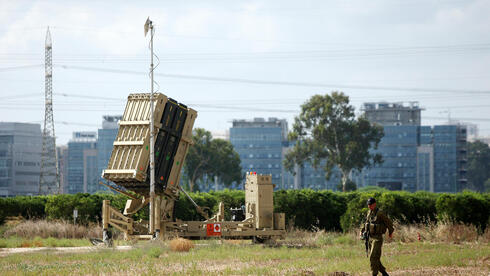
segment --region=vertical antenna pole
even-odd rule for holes
[[[155,220],[155,195],[154,162],[154,103],[153,99],[154,87],[153,72],[154,68],[153,59],[153,43],[154,29],[151,21],[149,22],[150,32],[150,47],[151,53],[150,74],[151,82],[150,105],[150,115],[151,113],[150,122],[150,207],[150,234],[154,234],[155,230],[155,224],[154,226]]]

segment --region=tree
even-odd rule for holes
[[[363,117],[355,118],[354,109],[349,103],[349,98],[341,92],[332,92],[332,95],[316,95],[302,105],[300,115],[295,118],[293,129],[289,134],[289,139],[296,142],[294,147],[286,156],[284,164],[289,171],[293,172],[295,164],[302,165],[306,162],[310,162],[316,169],[322,160],[326,160],[324,168],[327,181],[332,173],[332,169],[336,166],[340,169],[342,176],[342,188],[345,192],[350,174],[354,169],[358,170],[383,162],[380,154],[371,153],[370,148],[376,149],[383,135],[383,129],[379,126],[372,125]]]
[[[189,180],[189,190],[193,192],[196,181],[203,178],[206,175],[212,178],[216,176],[227,186],[231,186],[231,183],[240,181],[242,178],[240,162],[241,162],[238,154],[234,149],[230,142],[220,139],[212,139],[211,133],[201,128],[193,129],[193,138],[194,145],[190,147],[184,164],[184,168]]]
[[[490,193],[490,178],[486,180],[484,184],[484,192]]]
[[[468,142],[468,168],[467,166],[468,184],[469,188],[482,192],[485,191],[484,183],[490,178],[490,148],[488,144],[482,142],[478,140],[474,142]]]
[[[345,192],[356,191],[357,189],[357,184],[353,181],[349,179],[345,185],[345,189],[342,182],[338,183],[337,188],[339,190],[343,190]]]

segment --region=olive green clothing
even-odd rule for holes
[[[384,232],[385,234],[388,229],[390,236],[394,230],[392,221],[387,217],[385,213],[378,208],[373,209],[375,210],[369,210],[368,215],[367,213],[366,221],[361,229],[361,232],[369,231],[370,239],[382,239]]]
[[[383,234],[385,234],[387,230],[390,235],[392,234],[394,230],[392,221],[380,210],[377,208],[373,210],[369,210],[368,215],[367,213],[366,221],[361,229],[362,234],[367,230],[369,234],[369,255],[371,268],[373,275],[377,275],[378,272],[386,273],[385,268],[381,263],[380,258],[381,258],[383,239]]]
[[[380,240],[376,239],[370,239],[369,242],[369,255],[371,271],[372,271],[373,275],[377,275],[378,272],[381,272],[386,270],[386,269],[382,264],[380,260],[381,257],[383,240],[381,238]]]

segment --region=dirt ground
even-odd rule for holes
[[[24,248],[0,248],[0,257],[6,256],[11,254],[26,253],[31,253],[43,251],[47,251],[63,253],[74,253],[78,252],[80,253],[85,252],[96,251],[101,248],[94,246],[83,246],[81,247],[46,247]],[[132,246],[115,246],[114,249],[117,250],[129,250],[133,248]]]

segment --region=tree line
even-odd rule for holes
[[[418,192],[412,193],[400,191],[393,192],[380,190],[347,192],[317,191],[309,189],[301,190],[282,190],[274,192],[274,211],[286,213],[286,221],[289,226],[309,230],[322,229],[330,231],[345,231],[357,227],[363,220],[367,211],[366,200],[370,197],[375,197],[380,208],[384,210],[389,216],[403,224],[445,221],[475,225],[482,233],[490,221],[490,193],[479,193],[467,191],[455,194],[440,194],[425,192]],[[31,196],[21,196],[10,198],[0,198],[0,220],[1,224],[8,216],[21,216],[27,219],[41,219],[73,221],[73,210],[78,209],[78,223],[101,223],[102,200],[107,199],[111,200],[111,205],[122,211],[128,198],[124,195],[104,194],[79,194],[67,195]],[[218,202],[223,202],[225,206],[225,220],[231,220],[230,208],[243,206],[245,202],[244,190],[227,190],[218,192],[200,193],[189,193],[198,205],[209,207],[210,216],[218,211]],[[181,195],[175,206],[175,216],[182,220],[204,220],[186,196]],[[134,219],[148,219],[148,208],[145,208],[135,215]]]

